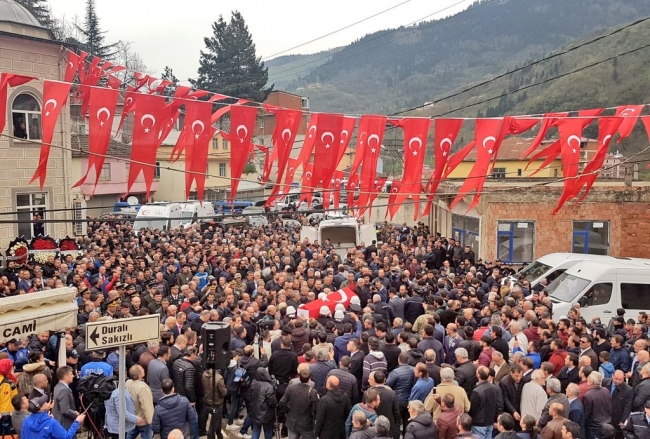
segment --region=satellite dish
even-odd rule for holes
[[[130,196],[127,200],[127,202],[130,206],[134,206],[138,204],[139,204],[139,202],[138,198],[134,196]]]

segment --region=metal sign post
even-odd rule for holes
[[[118,389],[119,403],[119,439],[125,439],[126,435],[125,428],[126,399],[125,392],[126,360],[126,350],[125,346],[152,340],[158,340],[160,336],[160,319],[158,315],[150,315],[146,316],[86,323],[86,350],[92,350],[119,347]]]

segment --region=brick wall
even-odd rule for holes
[[[534,244],[534,257],[538,258],[546,254],[556,252],[568,252],[572,251],[573,221],[607,221],[610,225],[610,236],[609,255],[650,258],[650,189],[646,187],[627,188],[622,186],[596,187],[592,190],[587,200],[577,205],[567,204],[555,215],[551,214],[562,191],[556,187],[517,189],[497,195],[485,195],[477,208],[481,216],[480,240],[481,244],[481,256],[485,259],[496,259],[498,221],[508,220],[517,221],[531,221],[535,222]]]

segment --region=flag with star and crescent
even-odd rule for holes
[[[47,175],[47,168],[50,151],[50,146],[58,117],[62,108],[66,104],[72,84],[64,82],[45,80],[43,82],[43,100],[44,104],[41,112],[42,128],[42,141],[39,159],[39,163],[31,180],[30,184],[38,179],[40,188],[42,191]]]
[[[129,193],[141,171],[145,182],[147,196],[148,200],[155,173],[157,151],[163,139],[158,136],[166,123],[165,116],[165,100],[163,96],[139,94],[136,99],[132,135],[131,160],[126,191]]]
[[[362,115],[359,125],[358,134],[359,141],[363,143],[363,156],[359,165],[361,169],[359,183],[360,193],[357,205],[363,209],[365,209],[373,195],[375,187],[374,185],[377,172],[377,167],[383,141],[386,125],[387,116],[378,115]]]
[[[185,161],[185,183],[186,199],[189,199],[192,183],[196,183],[197,199],[204,200],[203,196],[206,176],[209,145],[216,131],[210,124],[212,113],[212,103],[204,101],[190,101],[185,104],[186,113],[184,130],[186,130]]]
[[[397,199],[401,191],[401,180],[393,180],[391,184],[391,188],[388,200],[388,205],[386,211],[385,218],[389,217],[391,221],[401,206],[401,205],[397,203]]]
[[[619,143],[630,135],[635,126],[638,118],[646,105],[630,105],[626,106],[620,106],[616,108],[615,116],[619,116],[624,117],[618,129],[619,137],[616,143]]]
[[[298,166],[303,166],[303,172],[304,170],[304,166],[308,163],[313,151],[316,139],[316,134],[318,123],[319,113],[313,113],[310,118],[307,128],[307,133],[303,141],[302,148],[299,155],[297,159]]]
[[[83,177],[72,187],[77,187],[85,183],[88,177],[90,170],[94,170],[93,194],[99,180],[108,150],[114,117],[119,95],[119,91],[114,89],[95,87],[89,87],[88,95],[89,101],[89,112],[88,165]]]
[[[257,107],[238,105],[233,105],[230,112],[231,124],[231,152],[230,166],[231,168],[231,185],[230,202],[234,201],[237,191],[240,179],[243,174],[244,169],[249,156],[253,150],[253,145],[251,141],[254,129],[258,111]]]
[[[312,179],[312,187],[320,187],[327,188],[338,165],[338,155],[340,147],[341,134],[343,123],[343,115],[339,114],[324,114],[319,114],[317,128],[315,137],[314,156],[314,163]]]

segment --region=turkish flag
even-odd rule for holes
[[[573,192],[569,198],[574,198],[579,194],[583,187],[585,187],[584,193],[578,201],[579,202],[585,199],[596,180],[598,176],[598,171],[602,168],[612,139],[615,134],[624,120],[622,117],[599,117],[598,140],[598,148],[596,153],[584,168],[574,187]],[[563,207],[560,204],[559,208]]]
[[[638,118],[646,105],[631,105],[629,106],[621,106],[617,107],[616,111],[615,116],[621,116],[623,120],[620,125],[618,130],[619,136],[617,143],[619,143],[630,135],[636,124]]]
[[[580,118],[564,118],[559,121],[558,126],[560,137],[559,141],[560,145],[562,161],[563,183],[564,185],[561,197],[553,213],[557,213],[562,206],[574,192],[574,189],[577,182],[577,176],[579,169],[581,153],[582,132],[586,121]]]
[[[334,191],[333,192],[334,205],[334,209],[339,211],[342,182],[344,175],[343,171],[337,170],[334,174],[333,179],[334,177],[333,187]]]
[[[385,218],[389,217],[392,222],[394,216],[401,206],[401,204],[398,204],[397,201],[398,196],[401,190],[401,181],[397,180],[392,181],[390,194],[388,200],[388,205],[386,211]]]
[[[296,171],[298,167],[297,160],[290,157],[286,167],[286,171],[283,184],[275,184],[271,193],[265,204],[266,207],[274,206],[277,199],[281,193],[286,195],[290,190],[292,186],[294,176]]]
[[[342,127],[340,138],[340,146],[338,156],[337,163],[340,163],[349,145],[352,135],[357,119],[356,117],[344,117]]]
[[[87,112],[89,104],[91,98],[90,93],[91,88],[97,86],[104,73],[101,67],[99,66],[100,58],[94,57],[90,64],[85,78],[77,89],[77,98],[81,100],[81,114],[84,119],[87,115]]]
[[[539,132],[531,144],[521,155],[522,159],[528,156],[536,150],[538,146],[542,143],[549,129],[557,125],[558,121],[568,115],[568,112],[561,112],[557,113],[548,113],[544,114]]]
[[[0,76],[0,134],[3,130],[6,122],[6,118],[8,86],[15,87],[22,85],[35,79],[34,77],[25,76],[11,73],[2,73]],[[11,135],[13,135],[13,131],[11,131]]]
[[[308,163],[312,153],[315,144],[317,127],[319,114],[317,113],[313,113],[310,118],[307,129],[307,134],[304,139],[302,148],[299,155],[297,159],[298,165],[304,167]]]
[[[434,150],[435,168],[427,184],[426,191],[428,195],[427,203],[422,215],[426,217],[429,213],[438,187],[442,180],[443,173],[447,164],[447,161],[451,153],[452,147],[462,126],[464,119],[453,119],[437,118],[434,122]]]
[[[67,63],[63,81],[69,83],[73,81],[76,75],[79,68],[80,56],[75,53],[71,51],[68,51],[67,56]]]
[[[131,150],[131,161],[128,178],[127,189],[127,193],[130,192],[132,187],[141,171],[142,171],[146,187],[148,200],[155,173],[157,151],[162,141],[159,136],[162,128],[166,126],[165,113],[165,97],[161,96],[144,94],[138,94],[136,98],[132,145]]]
[[[366,145],[362,147],[364,154],[361,165],[360,182],[360,195],[357,204],[365,209],[370,203],[370,199],[373,195],[378,161],[381,150],[387,119],[385,116],[371,115],[366,115],[361,117],[359,132],[358,130],[359,142],[363,141]],[[377,197],[375,193],[373,200]]]
[[[313,172],[312,181],[313,187],[327,187],[338,164],[338,153],[340,146],[340,139],[343,122],[343,116],[339,114],[323,114],[319,114],[314,151],[314,163]]]
[[[306,201],[310,206],[312,199],[314,190],[313,177],[313,169],[314,167],[312,163],[303,164],[302,184],[303,190],[301,195],[300,202]]]
[[[401,180],[401,191],[397,195],[395,202],[401,205],[410,195],[414,202],[414,220],[417,220],[419,213],[419,201],[422,188],[422,171],[425,157],[428,134],[431,124],[431,118],[405,118],[397,120],[389,120],[390,123],[403,129],[404,137],[404,169],[403,176]]]
[[[44,185],[47,173],[47,168],[50,151],[50,146],[58,117],[62,108],[65,104],[69,95],[72,83],[64,82],[45,80],[43,82],[43,100],[44,104],[41,111],[42,129],[42,141],[40,153],[39,163],[31,180],[30,184],[39,178],[39,186],[42,191]]]
[[[351,210],[355,207],[354,197],[356,192],[359,187],[359,182],[360,178],[358,174],[350,174],[346,186],[347,197],[347,201],[348,209]]]
[[[309,311],[309,316],[312,318],[318,318],[322,306],[327,306],[330,310],[330,311],[333,316],[337,304],[342,304],[347,309],[348,309],[351,298],[357,296],[349,286],[328,294],[324,299],[318,299],[308,303],[298,309],[303,309]]]
[[[119,123],[118,127],[116,131],[116,137],[121,130],[124,122],[129,113],[131,113],[134,109],[135,99],[138,94],[136,88],[130,85],[129,85],[126,91]]]
[[[241,176],[242,176],[248,157],[252,150],[252,145],[251,140],[255,125],[258,109],[257,107],[237,105],[233,105],[230,113],[231,125],[231,135],[232,139],[231,146],[231,158],[230,162],[231,170],[231,185],[230,202],[234,201]]]
[[[105,157],[108,151],[114,115],[120,91],[108,88],[90,87],[88,92],[90,116],[89,125],[89,139],[88,166],[85,173],[82,177],[73,187],[77,187],[85,182],[91,169],[94,169],[95,175],[95,180],[93,184],[93,193],[99,179],[105,161]]]
[[[375,180],[371,189],[365,201],[365,204],[359,204],[359,216],[362,216],[366,210],[369,210],[370,217],[372,214],[372,206],[374,202],[378,195],[382,190],[387,181],[387,177],[380,177]]]
[[[302,116],[302,112],[298,110],[282,109],[273,109],[271,112],[275,114],[275,126],[272,138],[273,149],[270,161],[270,166],[277,158],[277,165],[276,188],[282,181],[301,121]],[[262,182],[268,181],[272,165],[262,176]]]
[[[496,160],[501,143],[508,130],[502,129],[502,124],[509,124],[509,118],[504,119],[500,118],[492,118],[490,119],[476,119],[475,134],[474,144],[476,145],[476,149],[477,159],[469,174],[464,181],[456,197],[451,205],[451,209],[460,201],[473,190],[475,191],[474,198],[468,209],[468,211],[474,208],[478,203],[485,180],[492,161]]]
[[[175,127],[177,121],[180,114],[180,109],[172,107],[169,104],[164,107],[162,116],[162,120],[165,122],[161,124],[160,138],[159,141],[159,146],[161,145]]]
[[[185,133],[185,179],[186,199],[188,199],[191,189],[193,183],[196,183],[197,196],[198,200],[203,201],[203,197],[207,166],[208,152],[209,144],[216,131],[210,124],[210,120],[212,115],[212,104],[205,101],[187,101],[185,105],[186,112],[184,129]]]

